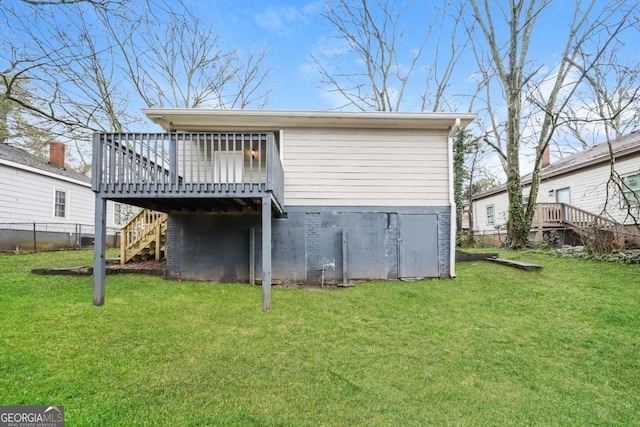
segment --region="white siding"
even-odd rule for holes
[[[0,165],[0,223],[22,223],[27,222],[94,225],[95,196],[89,185],[82,185],[4,165]],[[55,189],[67,192],[67,213],[65,218],[55,218],[54,213],[54,199]],[[113,227],[113,202],[107,202],[107,227]]]
[[[496,232],[496,229],[506,225],[508,218],[508,200],[505,192],[473,202],[473,207],[474,228],[475,232],[492,233]],[[487,206],[494,206],[494,224],[489,224],[487,220]]]
[[[622,210],[621,196],[614,185],[609,185],[609,197],[607,202],[607,184],[610,173],[610,164],[607,163],[596,167],[557,177],[541,183],[537,202],[555,202],[555,193],[557,189],[570,188],[571,205],[596,214],[602,214],[606,208],[606,217],[610,216],[618,222],[632,224],[633,220],[626,215],[626,208]],[[615,169],[622,176],[640,172],[640,157],[615,161]],[[530,190],[527,186],[525,195]],[[550,194],[551,189],[554,193]]]
[[[556,202],[555,191],[564,188],[570,188],[571,205],[595,214],[602,214],[606,207],[605,216],[610,217],[621,223],[632,224],[634,219],[628,217],[626,209],[622,209],[621,197],[615,186],[609,185],[609,197],[607,201],[607,184],[610,173],[610,164],[606,163],[601,165],[572,173],[552,178],[540,184],[537,200],[538,203],[551,203]],[[486,205],[495,204],[496,210],[496,225],[507,222],[508,202],[506,191],[474,202],[474,230],[487,233],[495,228],[486,224]],[[640,158],[636,157],[617,161],[615,169],[622,176],[640,172]],[[523,196],[528,196],[531,186],[526,186],[523,191]],[[500,218],[505,218],[501,223]]]
[[[224,138],[221,144],[202,141],[187,141],[179,140],[177,147],[178,174],[186,183],[258,183],[266,180],[266,171],[265,167],[267,154],[266,143],[250,142],[248,138],[244,141],[244,151],[241,137],[238,137],[234,146],[233,137],[228,140],[228,151]]]
[[[283,144],[283,165],[285,173],[285,201],[287,205],[310,205],[339,206],[350,205],[373,206],[440,206],[449,204],[447,137],[446,131],[419,130],[315,129],[285,129]]]

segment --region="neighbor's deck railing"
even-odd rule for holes
[[[152,197],[159,194],[189,197],[214,197],[218,196],[241,197],[258,196],[266,192],[272,192],[279,202],[283,204],[284,186],[284,173],[274,135],[270,133],[103,133],[94,135],[92,181],[93,190],[107,196],[121,196]]]
[[[540,240],[542,237],[542,232],[545,227],[568,227],[574,230],[583,236],[594,241],[598,235],[602,238],[603,232],[609,236],[606,240],[601,240],[600,244],[607,244],[608,250],[624,248],[625,244],[625,239],[629,237],[634,238],[638,235],[629,230],[623,225],[613,220],[564,203],[538,203],[532,223],[532,228],[537,228]]]
[[[532,224],[536,226],[551,227],[566,224],[579,228],[596,227],[603,230],[616,231],[620,231],[624,226],[612,220],[564,203],[538,203]]]

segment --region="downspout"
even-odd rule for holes
[[[454,188],[453,184],[454,180],[453,149],[453,138],[455,134],[461,127],[461,122],[460,118],[456,118],[453,125],[450,129],[448,140],[448,146],[449,192],[449,201],[451,210],[450,219],[450,278],[456,278],[455,269],[456,237],[457,229],[455,214],[456,216],[456,206],[454,194]]]

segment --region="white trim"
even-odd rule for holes
[[[456,207],[454,191],[454,173],[453,150],[453,134],[461,128],[461,117],[456,117],[453,126],[449,127],[449,132],[447,140],[448,172],[449,188],[450,218],[450,278],[456,278],[455,268],[456,238],[457,228]]]
[[[116,221],[116,211],[118,207],[120,211],[118,216],[122,217],[122,204],[119,202],[115,202],[115,200],[112,204],[112,224],[115,226],[120,226],[120,221]]]
[[[58,188],[54,186],[53,189],[53,218],[59,220],[70,221],[70,190],[66,189]],[[59,192],[64,193],[65,195],[64,212],[66,214],[62,217],[56,215],[57,193]]]
[[[495,204],[485,205],[485,221],[486,225],[491,226],[495,226],[496,224],[496,217]],[[492,222],[489,222],[489,218],[488,209],[491,208],[492,210]]]
[[[64,181],[83,186],[91,189],[91,183],[81,181],[50,172],[39,169],[14,162],[3,159],[0,159],[0,164],[34,173],[58,179]]]
[[[279,153],[282,166],[283,164],[283,170],[284,168],[284,129],[280,129],[279,132]]]
[[[341,128],[374,129],[450,129],[452,121],[457,120],[464,126],[476,118],[476,114],[470,113],[427,113],[318,111],[249,110],[182,109],[142,109],[143,113],[152,121],[167,130],[191,131],[214,130],[222,131],[231,130],[277,130],[283,128]]]
[[[640,181],[640,170],[635,172],[629,173],[623,176],[620,176],[623,184],[621,188],[622,192],[621,197],[621,209],[636,208],[640,205],[639,200],[640,202],[640,192],[633,187],[630,186],[624,181],[630,178],[639,179]],[[635,203],[630,204],[631,200]]]

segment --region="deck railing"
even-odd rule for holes
[[[579,228],[596,227],[603,230],[618,231],[624,227],[620,224],[607,218],[564,203],[538,203],[532,224],[535,226],[551,227],[566,224]]]
[[[271,191],[282,205],[284,190],[284,173],[274,135],[270,133],[102,133],[94,135],[92,185],[93,190],[106,196],[131,195],[142,197],[159,193],[190,197],[197,192],[202,197],[213,197],[225,194],[236,197],[253,197]]]
[[[121,264],[125,264],[137,254],[129,252],[147,238],[152,235],[156,245],[156,261],[159,257],[160,245],[162,229],[162,225],[167,219],[167,215],[163,213],[149,210],[143,209],[124,227],[121,230],[121,257],[120,255]]]
[[[562,203],[538,203],[536,211],[532,223],[532,228],[537,228],[540,238],[542,238],[542,230],[546,227],[568,227],[572,229],[582,236],[585,242],[600,251],[606,252],[615,249],[625,248],[625,238],[634,236],[634,233],[629,232],[623,225],[615,221],[570,205]]]

